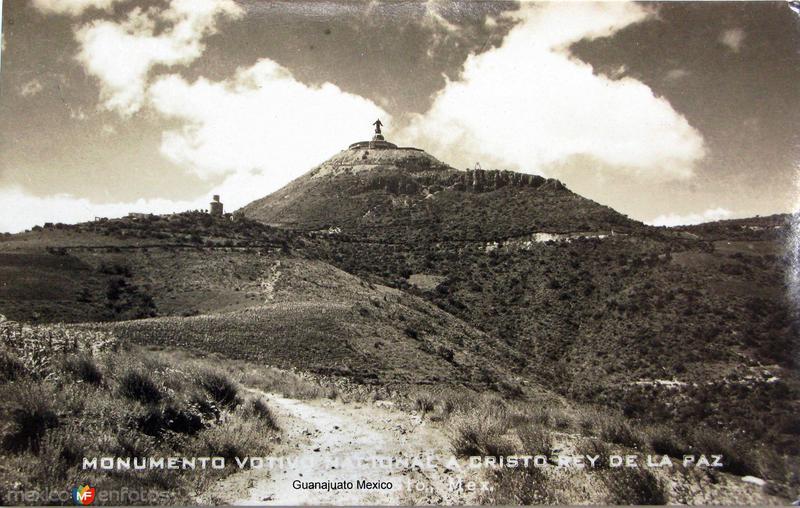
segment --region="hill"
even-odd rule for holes
[[[71,226],[55,225],[0,240],[0,312],[16,320],[38,321],[103,322],[76,326],[109,330],[127,341],[149,345],[170,345],[339,377],[390,390],[427,385],[498,391],[506,397],[528,397],[535,392],[589,406],[615,408],[641,424],[663,421],[676,441],[699,430],[717,428],[734,436],[728,446],[741,455],[764,451],[797,461],[800,430],[800,383],[796,352],[800,321],[785,292],[785,217],[758,218],[671,229],[649,227],[575,194],[556,181],[507,171],[458,171],[414,149],[360,150],[345,151],[277,192],[252,203],[231,217],[213,218],[203,212],[103,221]],[[768,474],[790,476],[798,472],[790,469]]]
[[[520,386],[503,366],[521,363],[521,358],[498,340],[479,331],[422,299],[395,289],[370,284],[324,263],[285,256],[273,256],[263,261],[269,268],[268,273],[260,282],[257,299],[241,310],[214,312],[192,317],[166,317],[90,326],[113,331],[115,336],[138,344],[171,346],[203,352],[217,352],[231,358],[261,362],[286,368],[294,368],[319,374],[347,377],[358,382],[392,388],[411,385],[466,386],[478,390],[492,389],[504,392],[520,391]]]
[[[647,227],[569,191],[557,181],[505,171],[458,171],[419,151],[346,150],[279,191],[241,209],[247,217],[278,227],[302,230],[314,238],[306,252],[370,282],[397,288],[425,299],[498,340],[525,360],[510,367],[514,373],[574,400],[620,408],[627,416],[648,421],[671,421],[677,434],[699,426],[721,427],[737,435],[742,445],[776,444],[783,451],[798,455],[800,378],[797,371],[797,340],[800,324],[784,290],[787,261],[782,254],[787,225],[780,217],[758,218],[674,229]]]
[[[301,231],[335,235],[339,238],[388,242],[444,241],[491,241],[548,232],[623,232],[637,230],[643,226],[608,208],[574,194],[556,180],[507,171],[484,170],[459,171],[416,149],[398,149],[380,150],[356,149],[345,150],[278,191],[243,207],[240,211],[248,218],[272,225]]]

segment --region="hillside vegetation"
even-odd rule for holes
[[[246,392],[231,374],[219,367],[226,363],[150,351],[119,343],[110,333],[78,330],[60,325],[31,326],[7,321],[0,323],[0,401],[0,502],[4,505],[41,505],[69,503],[65,497],[25,498],[26,493],[56,496],[66,493],[66,486],[90,484],[101,492],[131,492],[139,496],[116,500],[116,504],[189,504],[212,483],[235,468],[179,470],[150,469],[133,474],[127,470],[82,470],[83,458],[114,457],[142,459],[148,457],[233,457],[268,453],[279,430],[265,401]],[[261,377],[251,372],[246,380],[282,380],[264,388],[284,388],[293,381],[295,389],[286,393],[316,393],[303,386],[309,383],[286,371],[276,376],[263,367]],[[236,370],[245,371],[252,368],[239,362]]]
[[[128,344],[174,347],[341,378],[384,390],[407,392],[422,386],[495,393],[523,402],[535,396],[616,411],[634,428],[648,428],[658,421],[674,442],[673,452],[714,431],[732,436],[719,447],[735,451],[731,457],[762,457],[725,466],[737,474],[761,474],[789,489],[800,484],[797,468],[800,436],[799,316],[786,297],[785,217],[773,216],[670,229],[648,227],[569,191],[558,181],[503,171],[458,171],[419,151],[401,151],[379,155],[355,151],[341,154],[275,193],[245,207],[233,217],[214,219],[202,213],[52,226],[0,239],[0,312],[15,320],[71,323],[88,333],[112,333]]]

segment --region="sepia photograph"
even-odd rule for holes
[[[800,505],[800,1],[204,0],[0,0],[0,506],[511,505]]]

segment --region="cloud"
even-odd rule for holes
[[[447,82],[425,114],[414,116],[403,133],[403,141],[427,147],[446,160],[461,166],[471,166],[475,162],[546,174],[548,167],[575,157],[589,158],[631,174],[663,179],[687,178],[693,174],[693,163],[705,155],[703,137],[663,98],[657,97],[647,85],[628,77],[617,79],[595,74],[592,67],[571,55],[569,45],[581,40],[608,37],[625,27],[648,19],[650,13],[646,7],[630,3],[548,3],[544,4],[524,4],[521,11],[513,14],[518,21],[499,47],[477,55],[469,55],[459,80]]]
[[[43,90],[43,86],[38,79],[32,79],[21,86],[20,90],[20,94],[24,97],[31,97],[36,95]]]
[[[374,103],[359,96],[347,93],[329,82],[319,86],[309,86],[297,81],[287,69],[268,59],[262,59],[251,67],[241,68],[228,80],[216,82],[201,78],[191,84],[178,75],[165,76],[156,80],[149,89],[150,106],[163,116],[181,121],[184,126],[163,133],[161,151],[166,157],[207,179],[224,175],[228,176],[227,186],[235,181],[241,184],[236,200],[242,204],[265,194],[323,161],[355,140],[369,138],[372,122],[378,117],[390,123],[389,115]]]
[[[675,68],[677,69],[672,69],[667,72],[665,76],[665,80],[674,82],[679,81],[689,76],[691,74],[688,70],[680,68]]]
[[[665,226],[670,227],[682,225],[691,225],[728,219],[732,218],[733,213],[729,210],[721,207],[719,208],[709,209],[699,213],[693,213],[682,215],[672,213],[657,216],[647,223],[656,226]]]
[[[719,40],[719,42],[726,46],[735,53],[737,53],[741,50],[746,33],[742,29],[736,28],[727,30],[721,33]]]
[[[13,203],[12,207],[6,207],[0,217],[0,232],[16,233],[47,222],[78,223],[92,220],[96,217],[120,217],[132,212],[169,213],[207,207],[208,197],[204,196],[192,201],[175,201],[164,199],[142,199],[131,202],[105,203],[101,204],[93,203],[87,199],[65,194],[41,197],[31,195],[18,187],[0,188],[0,203]]]
[[[126,0],[32,0],[32,5],[41,12],[47,14],[58,14],[63,15],[78,16],[88,9],[95,9],[109,11],[113,4]]]
[[[82,26],[76,31],[76,37],[81,47],[77,57],[88,73],[98,78],[101,85],[101,99],[105,108],[127,116],[139,110],[143,105],[149,70],[156,65],[172,66],[189,64],[200,56],[204,50],[203,37],[216,32],[216,22],[219,17],[237,18],[244,13],[233,0],[172,0],[167,8],[151,8],[145,11],[138,7],[129,12],[127,18],[119,23],[107,20],[97,20]],[[157,34],[156,27],[167,26]]]

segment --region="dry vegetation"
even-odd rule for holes
[[[739,502],[746,489],[736,485],[735,476],[752,475],[771,479],[762,492],[757,488],[747,494],[752,501],[774,502],[781,498],[790,498],[800,483],[800,468],[796,463],[778,457],[767,449],[744,449],[732,436],[700,426],[688,435],[676,435],[662,425],[650,425],[628,419],[620,413],[597,407],[567,405],[551,398],[511,402],[495,395],[477,395],[462,391],[438,391],[415,391],[402,400],[405,407],[419,412],[432,421],[443,423],[450,431],[452,452],[460,457],[548,456],[547,467],[496,468],[490,471],[488,477],[493,485],[493,492],[483,495],[481,502],[492,504],[573,504],[578,503],[651,505],[672,503],[693,504],[726,499]],[[669,455],[676,467],[667,469],[609,467],[609,455],[629,455]],[[600,456],[595,468],[565,469],[556,467],[555,456],[561,454],[586,454]],[[691,469],[680,466],[683,455],[720,454],[724,456],[722,468]],[[697,489],[707,489],[706,498],[697,498]],[[723,483],[731,490],[716,490],[712,485]]]
[[[800,380],[796,355],[800,320],[785,298],[784,217],[758,218],[670,230],[646,227],[550,182],[475,189],[464,185],[464,173],[427,164],[310,180],[304,177],[244,210],[254,218],[283,223],[300,231],[278,229],[247,219],[219,221],[197,212],[137,220],[123,219],[71,226],[55,225],[0,239],[0,313],[30,321],[118,321],[70,329],[101,336],[110,329],[132,343],[189,350],[210,358],[177,358],[174,369],[211,361],[227,374],[167,390],[158,368],[148,369],[140,352],[125,352],[117,361],[99,351],[96,356],[35,353],[22,369],[13,349],[0,356],[3,383],[10,401],[20,393],[7,387],[22,386],[67,409],[71,385],[89,389],[101,405],[117,399],[134,400],[138,412],[184,411],[190,391],[218,401],[214,407],[247,423],[232,388],[241,384],[270,388],[295,397],[335,396],[336,389],[323,390],[309,378],[262,368],[263,364],[346,378],[365,387],[344,397],[382,397],[420,385],[439,387],[439,392],[419,392],[408,406],[454,428],[454,448],[461,453],[497,453],[525,446],[546,448],[570,435],[573,445],[600,450],[651,450],[658,454],[724,453],[729,474],[764,476],[772,491],[787,498],[797,492],[800,449]],[[594,474],[590,486],[599,502],[673,502],[692,497],[673,490],[659,475],[612,472]],[[563,475],[532,471],[497,474],[509,497],[486,502],[566,502],[580,500],[576,483]],[[37,407],[26,409],[43,435],[60,435],[74,419]],[[225,439],[221,424],[199,412],[202,428],[194,433],[168,432],[199,444],[202,435]],[[536,408],[531,401],[547,390],[580,410],[552,409],[555,398]],[[586,234],[567,241],[528,242],[536,232]],[[490,404],[478,405],[458,387],[502,395]],[[33,437],[10,457],[38,456],[44,441]],[[79,381],[55,376],[42,378],[54,361]],[[170,418],[194,429],[196,418]],[[153,354],[168,366],[174,352]],[[135,421],[124,415],[108,410],[119,421]],[[161,436],[153,446],[171,446]],[[147,421],[160,428],[157,415]]]
[[[81,471],[82,457],[202,457],[219,456],[229,458],[266,454],[279,431],[267,403],[255,392],[244,389],[243,384],[296,397],[315,397],[331,394],[303,377],[276,369],[191,357],[184,353],[151,351],[121,346],[108,334],[55,326],[24,326],[7,321],[0,324],[0,361],[2,365],[0,425],[0,504],[21,504],[15,493],[32,490],[62,492],[67,486],[88,483],[104,491],[124,488],[160,492],[159,504],[187,503],[219,477],[235,470],[209,471],[147,471],[133,475],[125,471]]]

